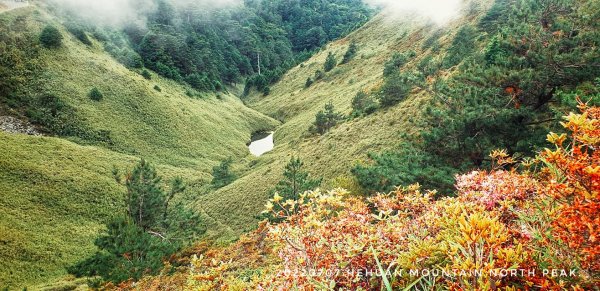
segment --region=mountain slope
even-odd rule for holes
[[[15,49],[35,55],[30,61],[37,64],[34,78],[21,78],[20,96],[31,99],[34,105],[40,96],[54,95],[71,110],[66,115],[76,124],[79,131],[59,137],[39,137],[0,133],[0,211],[3,215],[0,221],[0,256],[4,259],[0,266],[0,285],[18,288],[48,281],[65,274],[64,268],[82,259],[94,251],[93,242],[101,225],[122,208],[120,198],[124,189],[115,183],[111,173],[113,166],[122,169],[130,168],[135,160],[142,156],[156,165],[160,175],[167,180],[181,175],[189,186],[185,195],[192,196],[199,195],[209,181],[211,168],[227,156],[239,160],[249,156],[246,145],[253,132],[275,127],[278,122],[246,107],[238,98],[228,94],[202,94],[155,75],[149,80],[124,67],[104,52],[100,44],[94,41],[92,46],[86,46],[73,37],[50,15],[40,8],[31,7],[0,14],[0,49]],[[47,23],[58,27],[64,37],[62,48],[53,50],[42,48],[37,40],[40,32]],[[21,108],[12,106],[13,96],[0,96],[0,115],[25,115]],[[226,227],[204,215],[203,221],[210,229],[208,234],[228,232]],[[93,101],[87,96],[93,87],[103,93],[102,101]],[[88,138],[91,133],[103,132],[104,139],[100,140]],[[194,97],[187,96],[190,91]]]
[[[357,162],[367,159],[367,153],[396,148],[404,140],[403,135],[415,135],[424,129],[423,116],[425,108],[433,99],[426,90],[415,88],[407,99],[397,105],[365,117],[344,122],[322,136],[310,136],[307,131],[315,119],[315,114],[322,109],[327,102],[332,102],[337,110],[350,115],[352,98],[361,90],[369,92],[378,90],[382,84],[384,64],[394,53],[414,50],[418,54],[402,70],[411,70],[425,57],[436,54],[424,43],[437,41],[442,47],[451,41],[459,27],[476,21],[490,5],[490,1],[482,1],[479,10],[455,20],[445,26],[439,27],[418,16],[398,17],[382,13],[347,37],[329,44],[312,58],[287,72],[280,81],[272,86],[271,94],[265,97],[259,92],[252,92],[246,102],[249,106],[283,122],[275,134],[275,151],[262,156],[249,174],[228,186],[200,198],[200,204],[207,205],[211,216],[230,226],[239,233],[255,228],[257,220],[253,217],[262,211],[270,189],[280,180],[285,165],[292,156],[299,156],[305,163],[306,169],[314,176],[323,176],[325,180],[322,186],[328,188],[343,186],[351,187],[354,183],[349,171]],[[317,70],[322,70],[327,56],[330,52],[335,54],[338,64],[352,41],[358,45],[358,53],[348,64],[340,64],[321,79],[305,89],[306,78],[312,78]],[[243,200],[238,199],[241,192],[244,196]]]

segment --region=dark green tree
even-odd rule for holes
[[[345,64],[349,62],[356,54],[358,50],[358,48],[357,44],[353,41],[352,41],[349,46],[347,50],[342,59],[341,64]]]
[[[452,185],[454,181],[453,176],[458,172],[450,167],[437,166],[440,164],[436,164],[435,157],[428,155],[417,147],[408,143],[403,143],[398,151],[387,151],[379,154],[369,153],[370,164],[358,164],[352,170],[353,175],[357,178],[361,187],[366,190],[369,194],[391,192],[395,187],[402,186],[407,186],[415,183],[419,183],[427,189],[438,189],[442,195],[451,195],[453,191]]]
[[[152,274],[162,269],[164,260],[183,246],[186,241],[190,241],[194,236],[202,232],[197,215],[179,203],[174,204],[173,199],[176,195],[184,191],[185,187],[182,180],[178,178],[173,180],[168,190],[163,189],[160,176],[158,176],[155,169],[145,160],[141,160],[125,177],[124,184],[128,188],[124,198],[125,210],[125,215],[116,217],[107,224],[107,230],[96,239],[95,244],[99,249],[95,255],[69,268],[69,272],[78,276],[100,276],[102,280],[116,283],[129,279],[138,279],[145,275]],[[122,179],[117,170],[114,170],[115,179],[120,183]]]
[[[283,179],[279,181],[272,192],[277,192],[285,199],[298,200],[300,194],[306,191],[316,189],[321,183],[323,178],[313,179],[311,178],[308,172],[302,170],[304,163],[297,157],[292,157],[286,166],[283,175]]]
[[[47,48],[57,48],[61,46],[63,37],[59,30],[55,27],[50,25],[47,25],[42,31],[40,35],[40,42]]]
[[[333,53],[329,52],[325,62],[324,65],[324,71],[327,72],[331,71],[337,64],[337,62]]]
[[[356,117],[373,113],[377,110],[377,104],[373,97],[363,91],[359,91],[352,99],[352,116]]]
[[[150,80],[151,80],[151,76],[150,72],[146,69],[142,70],[141,75],[145,78],[143,79]]]
[[[93,44],[87,34],[82,27],[76,24],[71,24],[67,26],[67,30],[80,41],[84,44],[88,46],[90,46]]]
[[[388,107],[392,106],[405,99],[409,94],[412,87],[412,76],[407,73],[401,73],[397,72],[386,77],[383,85],[377,95],[379,102],[381,107]]]
[[[401,53],[395,52],[389,60],[385,63],[384,68],[384,73],[383,71],[384,77],[385,77],[398,73],[400,68],[404,66],[410,59],[415,57],[416,56],[416,52],[412,51],[408,51],[408,52]]]
[[[475,41],[481,39],[486,48],[483,52],[472,52],[468,55],[456,54],[452,64],[461,63],[456,74],[447,80],[438,80],[433,89],[438,103],[427,110],[430,131],[423,134],[423,150],[433,156],[439,165],[453,167],[462,171],[489,166],[488,153],[497,148],[506,149],[510,155],[532,156],[540,146],[545,145],[545,136],[549,128],[560,131],[560,116],[566,114],[560,109],[575,103],[556,96],[575,96],[562,93],[577,91],[578,87],[593,81],[597,76],[600,57],[596,49],[600,43],[598,35],[590,32],[598,29],[598,22],[591,20],[593,15],[598,15],[599,4],[570,1],[517,1],[512,5],[497,6],[485,23],[485,31],[498,31],[487,39],[479,35],[471,36],[472,32],[462,34],[473,41],[469,46],[476,45]]]
[[[312,78],[308,77],[310,78],[307,78],[305,85],[305,88],[309,88],[314,82]]]
[[[442,66],[445,68],[449,68],[459,64],[463,59],[474,51],[476,47],[476,40],[478,33],[472,26],[466,25],[460,28],[452,42],[442,62]]]
[[[228,158],[222,161],[221,161],[219,165],[215,166],[212,170],[212,174],[213,178],[211,184],[216,188],[221,188],[231,183],[236,179],[235,175],[231,172],[230,168],[233,161],[231,158]]]
[[[91,90],[89,94],[88,93],[89,98],[95,101],[101,101],[103,98],[103,94],[95,87],[92,89]]]
[[[335,111],[334,105],[330,102],[325,105],[325,109],[318,112],[315,117],[315,121],[309,130],[312,134],[323,134],[330,130],[331,128],[335,126],[343,119],[343,115]]]
[[[309,173],[303,170],[302,168],[304,164],[298,157],[292,157],[286,166],[283,174],[283,178],[276,184],[275,188],[270,191],[269,194],[272,198],[277,193],[281,198],[281,203],[282,203],[288,200],[299,201],[301,194],[307,191],[316,189],[322,183],[322,178],[314,179],[310,177]],[[280,222],[282,219],[276,218],[268,214],[260,217],[268,219],[272,222]],[[274,210],[277,211],[283,210],[280,205],[275,205]],[[294,211],[298,210],[294,207]]]

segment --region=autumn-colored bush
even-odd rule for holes
[[[263,222],[257,231],[244,236],[237,242],[227,247],[202,249],[192,256],[188,268],[176,275],[150,278],[137,285],[137,289],[250,290],[321,290],[325,289],[364,290],[396,289],[441,290],[592,290],[600,284],[600,245],[598,240],[600,204],[600,158],[597,150],[600,145],[600,108],[581,105],[582,113],[567,116],[563,124],[571,136],[549,133],[548,138],[555,148],[545,150],[534,160],[517,160],[503,151],[495,151],[489,156],[494,160],[493,169],[476,171],[455,177],[457,196],[435,199],[437,192],[422,190],[419,185],[398,188],[390,193],[363,198],[338,188],[327,192],[318,190],[305,192],[298,200],[284,201],[277,195],[267,203],[267,211],[283,220],[275,225]],[[274,204],[291,211],[278,211],[273,208]],[[560,270],[576,275],[561,276]],[[553,276],[552,269],[557,269],[557,275]]]

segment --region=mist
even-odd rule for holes
[[[117,27],[134,23],[144,25],[148,15],[158,9],[157,1],[153,0],[105,0],[101,1],[93,0],[50,0],[49,2],[55,5],[59,8],[93,23],[99,25],[104,25]],[[166,0],[177,9],[201,9],[206,10],[237,5],[243,2],[241,0]]]
[[[399,15],[415,13],[428,18],[438,24],[442,24],[446,23],[459,15],[463,1],[464,0],[420,0],[416,1],[412,0],[364,0],[365,3],[374,6],[382,7],[384,12],[394,15]]]

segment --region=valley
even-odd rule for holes
[[[580,154],[561,144],[566,137],[545,136],[549,131],[582,133],[591,138],[572,136],[585,145],[594,143],[600,80],[597,30],[598,2],[581,0],[573,11],[521,0],[512,6],[501,0],[466,0],[457,9],[455,18],[440,22],[420,13],[370,7],[360,1],[312,1],[288,5],[283,1],[251,1],[211,4],[199,0],[193,10],[178,1],[151,0],[118,28],[87,23],[87,12],[69,19],[81,3],[0,1],[0,258],[0,289],[67,290],[99,286],[107,273],[110,288],[234,290],[281,286],[307,288],[328,284],[342,288],[386,289],[384,280],[325,279],[312,282],[274,276],[279,268],[297,264],[308,268],[312,260],[332,268],[351,260],[360,267],[382,268],[379,264],[428,267],[442,263],[458,268],[473,258],[456,258],[464,230],[491,235],[480,240],[496,241],[502,255],[490,251],[496,262],[532,267],[540,259],[527,250],[532,229],[555,223],[542,220],[555,214],[533,213],[533,203],[549,203],[544,196],[561,188],[548,179],[557,172],[548,170]],[[122,248],[113,254],[98,243],[121,217],[136,228],[131,202],[137,191],[167,196],[159,230],[141,228],[118,237],[144,238],[142,245],[181,243],[176,252],[162,257],[170,269],[140,270],[148,257],[128,250],[123,241],[106,244]],[[114,255],[120,263],[108,266],[123,270],[122,275],[91,264],[101,271],[76,278],[69,269],[87,259],[107,258]],[[167,209],[193,211],[193,221],[171,221]],[[579,281],[584,287],[598,282],[596,266],[577,265],[590,274]],[[317,183],[315,190],[281,197],[275,189],[299,188]],[[556,155],[565,154],[564,160],[552,161],[543,150],[549,141],[556,144]],[[197,227],[202,230],[182,240],[180,231],[168,236],[172,224],[183,231]],[[588,110],[578,123],[561,117],[580,108]],[[544,27],[536,17],[556,14],[553,26]],[[585,245],[563,256],[592,256]],[[41,37],[50,29],[59,40],[55,47]],[[526,167],[539,154],[540,175]],[[406,287],[413,281],[400,277],[389,285]],[[595,152],[579,160],[593,167]],[[115,277],[127,279],[130,271],[135,280],[119,285]],[[593,176],[589,198],[598,200]],[[150,174],[135,174],[148,161]],[[532,13],[514,14],[514,9],[531,9]],[[595,175],[592,170],[581,170],[576,175]],[[411,286],[427,287],[421,278]],[[411,228],[413,217],[422,232]],[[177,188],[178,178],[186,187]]]

